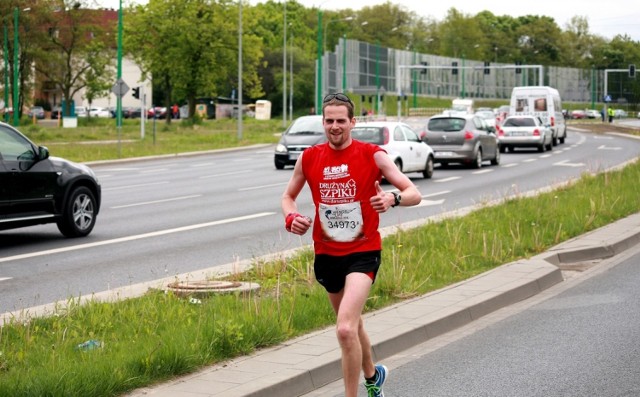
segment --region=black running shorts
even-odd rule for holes
[[[381,262],[381,251],[375,251],[360,252],[342,256],[335,256],[324,254],[318,254],[315,256],[314,267],[315,276],[318,282],[330,293],[339,293],[344,287],[347,275],[354,272],[365,273],[372,279],[372,283],[374,282]]]

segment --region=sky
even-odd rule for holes
[[[391,3],[399,5],[420,16],[442,21],[450,8],[455,8],[465,14],[474,15],[481,11],[487,10],[496,15],[508,15],[514,17],[526,15],[543,15],[552,17],[563,30],[570,19],[574,16],[586,17],[589,23],[589,32],[611,39],[618,34],[627,34],[633,41],[640,41],[640,1],[634,0],[609,3],[602,0],[533,0],[525,1],[503,0],[452,0],[440,1],[418,0],[391,0]],[[385,3],[387,0],[296,0],[308,8],[320,6],[323,10],[336,10],[348,8],[358,10],[366,6],[371,6]],[[105,8],[119,8],[119,0],[95,0]],[[147,0],[122,0],[124,6],[130,3],[146,3]],[[261,0],[249,0],[253,5]]]

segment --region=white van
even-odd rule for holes
[[[511,96],[509,116],[530,115],[540,117],[544,123],[549,125],[552,131],[552,138],[554,146],[564,142],[567,135],[566,125],[562,111],[562,105],[559,93],[556,89],[546,86],[525,86],[521,87],[514,87]]]
[[[473,114],[474,112],[473,107],[474,103],[472,99],[467,99],[457,98],[452,100],[452,111],[462,114]]]

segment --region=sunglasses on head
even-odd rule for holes
[[[342,102],[353,104],[353,103],[345,94],[341,93],[336,93],[334,94],[329,94],[324,97],[323,102],[324,103],[326,103],[334,99],[336,99]]]

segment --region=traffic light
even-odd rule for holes
[[[458,62],[454,61],[453,63],[452,61],[452,75],[457,75],[458,73]]]
[[[520,74],[522,71],[522,69],[518,67],[516,67],[515,72],[516,74]],[[521,61],[517,61],[514,63],[518,66],[521,65]]]
[[[484,62],[484,73],[485,75],[489,75],[490,73],[490,62]]]
[[[421,69],[420,73],[424,75],[428,74],[427,73],[427,69],[426,68],[422,68],[424,69]],[[420,62],[422,66],[428,66],[428,62]]]
[[[635,64],[630,64],[629,67],[629,77],[631,78],[635,78],[635,74],[636,70],[635,68]]]
[[[140,97],[140,87],[135,87],[133,88],[133,92],[132,94],[134,98],[139,99]]]

